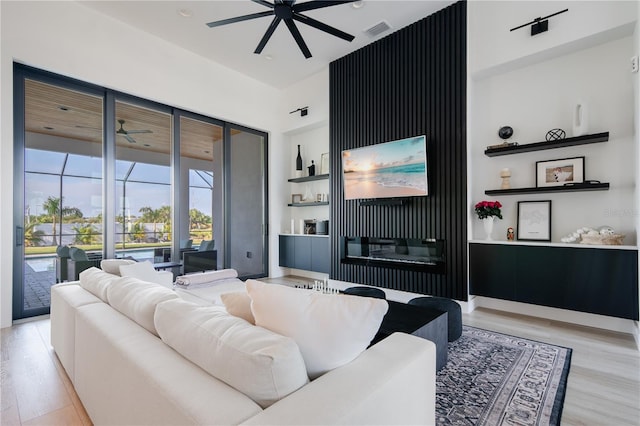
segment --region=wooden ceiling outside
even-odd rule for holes
[[[25,130],[29,132],[100,144],[102,143],[102,98],[28,79],[25,85]],[[150,130],[152,133],[132,133],[128,135],[136,142],[131,144],[123,135],[116,134],[116,146],[167,154],[171,152],[172,120],[169,114],[117,101],[115,130],[119,129],[120,125],[116,120],[125,120],[123,127],[125,131]],[[222,127],[193,119],[181,118],[181,156],[209,161],[213,161],[213,143],[222,140]]]

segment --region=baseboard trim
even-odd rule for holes
[[[516,302],[490,298],[476,295],[473,299],[473,309],[481,307],[503,311],[570,323],[630,334],[636,338],[636,343],[638,343],[638,327],[635,321],[600,315],[580,312]]]

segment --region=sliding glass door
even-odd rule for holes
[[[205,258],[206,269],[236,268],[241,277],[260,277],[268,274],[267,238],[266,133],[239,126],[16,64],[14,68],[14,145],[16,178],[14,203],[15,247],[13,260],[14,282],[14,319],[49,313],[50,287],[57,282],[76,280],[80,272],[92,266],[98,266],[102,258],[123,257],[156,263],[169,261],[182,262],[185,251],[203,251],[194,257]]]
[[[227,191],[226,210],[228,236],[227,241],[227,261],[225,266],[237,270],[239,275],[245,278],[265,276],[268,270],[268,241],[267,215],[264,206],[268,206],[267,193],[267,163],[266,159],[267,145],[267,138],[265,133],[233,125],[228,127],[227,136],[229,141],[227,155]]]
[[[20,172],[16,179],[15,212],[16,234],[14,263],[14,319],[47,313],[50,302],[50,287],[55,283],[76,278],[81,267],[100,257],[103,249],[102,154],[103,143],[102,128],[104,99],[99,92],[70,84],[62,84],[48,79],[40,80],[16,78],[16,85],[21,90],[21,96],[16,96],[16,171]],[[88,262],[72,260],[67,249],[63,254],[58,247],[74,246],[85,255]]]
[[[124,101],[118,98],[115,103],[116,128],[115,133],[115,178],[116,182],[115,197],[115,253],[117,257],[125,257],[140,261],[162,261],[163,253],[170,250],[173,232],[172,221],[171,185],[172,115],[169,109],[162,110],[152,105]]]
[[[202,262],[222,268],[225,255],[224,244],[224,196],[223,192],[224,148],[224,123],[209,118],[187,113],[179,113],[180,167],[178,199],[176,203],[179,207],[179,259],[184,260],[183,252],[198,250],[207,253],[199,253],[203,257]]]

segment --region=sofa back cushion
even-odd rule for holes
[[[117,275],[114,275],[95,267],[91,267],[81,272],[79,275],[80,286],[102,300],[103,302],[108,303],[107,294],[107,289],[113,282],[119,278]]]
[[[162,340],[182,355],[218,379],[223,381],[249,397],[264,408],[270,405],[306,384],[308,380],[303,358],[296,344],[292,339],[252,325],[241,319],[228,314],[222,307],[210,306],[199,306],[179,299],[160,303],[156,309],[155,320],[156,327]]]
[[[136,261],[128,259],[103,259],[100,263],[100,268],[104,271],[108,273],[120,276],[120,265],[130,265],[136,263]]]
[[[133,277],[120,277],[107,287],[107,296],[108,302],[112,307],[155,335],[159,336],[154,323],[154,316],[157,304],[165,301],[179,297],[170,289],[157,284],[143,281]]]
[[[276,284],[267,284],[254,280],[247,280],[246,285],[251,301],[251,309],[257,325],[294,339],[298,345],[303,356],[309,377],[313,379],[333,369],[352,361],[367,348],[379,329],[383,318],[389,308],[385,299],[345,295],[323,294],[313,290],[298,289]]]

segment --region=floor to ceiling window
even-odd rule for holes
[[[47,313],[50,301],[50,286],[60,281],[76,279],[60,261],[60,253],[70,247],[87,255],[88,264],[98,265],[103,257],[129,257],[139,261],[181,261],[183,250],[195,250],[206,245],[214,249],[217,268],[236,267],[242,277],[267,276],[266,237],[266,134],[261,132],[180,110],[16,64],[14,68],[15,126],[15,168],[19,175],[15,182],[17,190],[14,201],[16,236],[14,259],[14,319]]]

